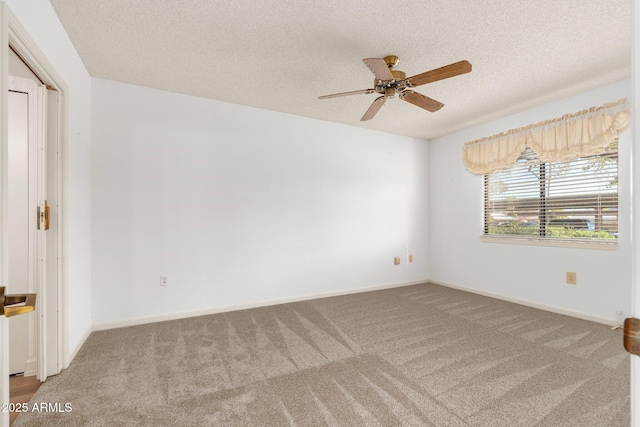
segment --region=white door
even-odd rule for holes
[[[39,198],[43,183],[42,146],[42,128],[38,121],[39,95],[43,90],[33,80],[9,77],[8,170],[7,225],[6,229],[8,246],[8,279],[5,285],[7,293],[16,294],[37,293],[42,277],[39,269],[42,233],[38,231],[39,219],[37,213]],[[38,335],[39,311],[9,318],[9,358],[10,374],[22,373],[26,376],[36,375],[38,358]]]

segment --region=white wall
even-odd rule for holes
[[[615,322],[617,309],[622,309],[627,316],[630,312],[631,278],[630,212],[630,156],[631,130],[626,130],[620,136],[619,179],[619,242],[616,251],[531,246],[481,242],[479,238],[482,232],[483,210],[482,196],[483,178],[465,170],[461,157],[462,147],[465,142],[588,108],[631,96],[631,81],[620,82],[442,137],[430,142],[429,184],[430,204],[430,276],[432,280],[477,291],[562,309]],[[565,284],[566,271],[577,271],[578,285]]]
[[[367,287],[428,279],[427,188],[428,145],[425,141],[279,113],[108,81],[93,79],[92,224],[93,320],[98,328],[143,318],[165,318],[174,314],[300,297]],[[160,275],[168,276],[168,287],[159,286]],[[393,266],[393,256],[403,256],[402,265]],[[413,264],[406,263],[407,254],[415,255]]]
[[[91,250],[90,197],[91,109],[91,78],[64,30],[48,0],[4,0],[11,10],[69,87],[69,122],[68,197],[68,265],[69,351],[73,352],[82,342],[87,330],[91,327],[90,296],[91,270]]]

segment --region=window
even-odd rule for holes
[[[484,236],[494,238],[565,242],[591,242],[616,244],[618,235],[618,148],[615,140],[604,154],[557,162],[540,162],[534,152],[528,149],[523,153],[511,169],[498,171],[484,175]]]

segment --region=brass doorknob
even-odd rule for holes
[[[5,287],[0,287],[0,316],[3,315],[10,317],[30,312],[35,310],[36,294],[27,294],[5,295]]]

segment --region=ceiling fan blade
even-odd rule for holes
[[[363,61],[376,77],[381,80],[395,80],[389,68],[384,59],[378,58],[364,58]]]
[[[376,90],[372,89],[365,89],[363,90],[352,91],[346,92],[333,94],[321,96],[318,97],[318,99],[326,99],[339,97],[346,96],[361,94],[367,94],[372,93]]]
[[[464,60],[452,64],[419,74],[410,77],[406,79],[406,82],[409,87],[414,87],[463,74],[468,73],[472,70],[472,66],[468,61]]]
[[[366,121],[372,119],[377,113],[383,105],[385,101],[386,100],[384,96],[379,96],[381,97],[376,98],[373,102],[369,108],[365,113],[360,120],[361,121]]]
[[[416,92],[410,90],[406,90],[400,93],[400,98],[403,100],[413,104],[428,111],[433,112],[437,111],[445,105],[438,101]]]

